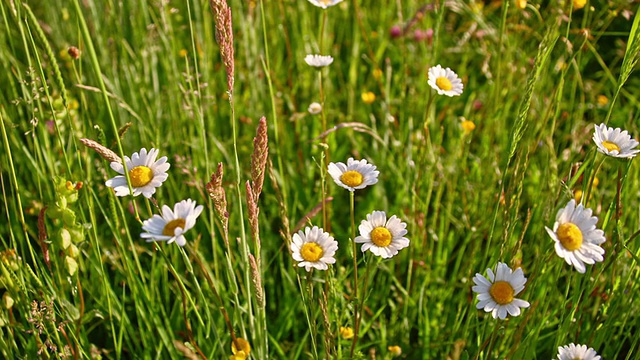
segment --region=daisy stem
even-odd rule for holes
[[[320,34],[319,36],[320,38],[319,49],[321,55],[323,50],[324,38],[325,26],[327,18],[327,13],[326,11],[322,11],[322,18],[321,23]]]
[[[351,226],[351,238],[353,249],[353,262],[354,268],[353,272],[354,276],[353,288],[354,296],[353,294],[354,312],[354,335],[350,351],[350,356],[352,359],[358,338],[359,312],[358,289],[357,255],[357,246],[355,242],[355,213],[354,196],[355,192],[351,190],[350,195],[350,204]]]
[[[298,285],[300,289],[300,292],[302,299],[303,308],[305,313],[305,317],[311,333],[311,339],[313,350],[314,355],[314,359],[318,358],[317,346],[316,341],[315,321],[311,321],[311,317],[314,312],[312,310],[312,299],[307,300],[305,294],[305,290],[303,286],[301,281],[299,272],[297,272]],[[311,292],[311,277],[312,272],[307,272],[306,277],[307,281],[307,290]]]
[[[621,192],[623,175],[622,170],[622,166],[619,165],[618,168],[617,190],[616,193],[616,210],[615,214],[616,224],[616,228],[621,216],[621,211],[622,207],[621,202]]]
[[[196,262],[200,268],[216,299],[218,303],[218,307],[222,314],[226,325],[229,331],[233,342],[237,341],[236,340],[236,336],[228,314],[224,306],[224,304],[215,284],[212,279],[210,275],[210,271],[205,267],[199,255],[199,253],[190,246],[186,247],[192,255],[192,257]],[[185,261],[189,258],[185,255]]]
[[[329,156],[329,149],[327,145],[324,148],[323,154],[321,157],[321,176],[323,181],[322,186],[321,197],[322,195],[322,201],[323,227],[327,232],[331,231],[329,221],[327,215],[326,193],[327,194],[326,184],[324,180],[326,172],[326,167],[323,165],[328,162]],[[324,105],[324,99],[323,82],[322,71],[318,71],[319,77],[319,87],[321,107],[322,134],[326,134],[326,121]],[[322,140],[324,141],[324,137]]]
[[[193,345],[196,350],[201,357],[206,358],[206,357],[197,344],[194,337],[188,314],[189,313],[188,304],[189,302],[198,320],[200,326],[204,326],[204,322],[199,313],[193,299],[187,290],[182,280],[178,275],[169,258],[162,248],[157,243],[153,243],[157,252],[161,254],[166,263],[167,268],[173,276],[178,284],[178,287],[182,296],[182,301],[183,319],[187,332],[187,336],[191,345]]]
[[[356,322],[354,330],[354,338],[357,336],[362,316],[362,312],[364,308],[365,297],[366,297],[369,280],[369,277],[371,270],[372,265],[376,259],[375,260],[372,254],[367,261],[365,256],[366,266],[365,271],[363,288],[361,294],[361,298],[358,309],[359,309],[359,313],[356,318]]]
[[[430,90],[427,104],[425,108],[424,123],[423,127],[424,131],[425,139],[425,144],[430,144],[430,132],[429,128],[430,110],[434,97],[431,91]],[[426,152],[429,153],[429,149],[425,149]]]
[[[325,203],[326,201],[326,193],[327,189],[326,174],[327,170],[325,158],[325,154],[323,151],[320,156],[321,157],[320,164],[321,189],[322,211],[323,229],[328,232],[329,231],[328,227],[327,208]]]
[[[589,179],[589,182],[586,194],[584,194],[583,198],[582,203],[586,204],[588,203],[591,196],[591,194],[593,186],[593,182],[594,182],[598,172],[600,168],[604,162],[604,158],[596,165],[595,169],[591,175]],[[597,158],[597,154],[594,154],[594,162],[596,156]]]

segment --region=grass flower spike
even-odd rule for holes
[[[344,0],[309,0],[310,3],[318,7],[325,9],[332,6],[336,5]]]
[[[305,267],[306,271],[310,271],[312,267],[321,270],[328,270],[328,264],[334,264],[335,260],[334,256],[339,244],[331,235],[315,225],[314,228],[306,227],[303,233],[302,229],[297,233],[293,235],[292,250],[293,259],[299,262],[298,267]]]
[[[203,210],[203,205],[196,206],[195,200],[187,199],[175,204],[173,210],[165,205],[162,208],[162,216],[158,215],[153,215],[152,219],[144,220],[142,229],[147,232],[141,233],[141,237],[147,239],[147,242],[156,241],[165,241],[169,244],[175,241],[179,246],[183,246],[187,243],[183,234],[195,225],[196,220]]]
[[[334,58],[330,56],[316,55],[307,55],[304,60],[309,66],[316,67],[320,68],[325,67],[333,63]]]
[[[146,198],[150,198],[168,177],[167,171],[170,167],[166,155],[156,161],[158,150],[153,148],[147,153],[147,149],[143,148],[138,152],[133,152],[131,159],[125,155],[125,160],[126,168],[129,174],[133,191],[133,196],[144,195]],[[130,194],[128,184],[124,175],[125,167],[119,162],[111,162],[110,166],[115,171],[121,174],[106,181],[106,186],[114,188],[116,196],[126,196]]]
[[[592,264],[603,261],[604,249],[598,246],[606,241],[603,230],[596,229],[596,224],[599,218],[592,216],[592,210],[584,207],[580,204],[576,206],[576,202],[573,198],[566,206],[558,211],[553,229],[545,227],[546,231],[555,242],[555,249],[558,256],[563,257],[568,264],[574,266],[578,272],[585,273],[586,269],[584,264]]]
[[[499,262],[497,266],[495,275],[492,269],[487,269],[488,279],[477,272],[473,280],[476,285],[472,287],[472,290],[477,293],[478,304],[476,305],[477,309],[484,309],[485,312],[492,312],[492,316],[495,318],[505,319],[508,314],[512,316],[519,316],[521,312],[521,308],[527,308],[531,305],[526,301],[514,297],[522,291],[527,280],[525,277],[521,268],[512,271],[505,263]]]
[[[352,192],[358,189],[362,189],[370,185],[376,184],[378,180],[379,171],[376,170],[376,166],[368,163],[366,159],[360,160],[354,160],[353,158],[349,158],[346,165],[343,163],[330,163],[328,167],[328,171],[336,183],[342,187]]]
[[[601,358],[596,352],[593,348],[589,348],[585,345],[574,345],[572,342],[571,344],[559,347],[558,350],[558,360],[573,360],[577,359],[582,360],[600,360]]]
[[[595,131],[593,137],[595,143],[598,151],[606,155],[618,158],[625,158],[629,159],[635,157],[640,150],[634,148],[639,145],[639,142],[632,138],[625,129],[623,132],[620,128],[609,128],[604,123],[599,125],[595,125]]]
[[[370,214],[368,214],[366,220],[362,221],[359,227],[360,235],[355,238],[355,243],[363,243],[362,251],[370,250],[374,254],[383,258],[390,258],[398,254],[399,250],[403,249],[409,246],[410,240],[404,236],[407,234],[406,226],[408,225],[394,215],[387,220],[385,211],[374,211]]]
[[[462,95],[463,89],[463,85],[457,74],[448,68],[444,69],[439,65],[430,68],[428,72],[428,83],[432,88],[436,90],[439,95],[445,95],[450,97]]]

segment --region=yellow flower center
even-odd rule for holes
[[[129,176],[131,180],[132,187],[142,187],[148,184],[153,178],[153,171],[149,167],[143,166],[136,166],[129,172]]]
[[[612,142],[606,140],[602,142],[602,146],[604,146],[608,151],[613,152],[611,151],[616,151],[620,152],[620,149],[618,145]]]
[[[510,283],[506,281],[496,281],[489,290],[491,296],[496,303],[500,305],[504,305],[508,304],[512,302],[514,298],[514,290]]]
[[[453,86],[449,79],[448,79],[445,77],[440,77],[436,79],[436,85],[442,90],[447,91],[451,90]]]
[[[342,174],[340,178],[341,182],[346,185],[350,187],[354,187],[358,186],[362,184],[364,180],[363,175],[357,171],[353,170],[349,170]]]
[[[583,242],[583,236],[581,231],[575,224],[571,223],[564,223],[559,226],[556,232],[559,240],[564,248],[570,251],[576,250],[580,248]]]
[[[392,240],[392,236],[390,232],[387,228],[383,227],[378,227],[374,229],[373,230],[370,235],[373,243],[378,246],[380,247],[384,247],[388,246],[391,242]]]
[[[175,232],[175,229],[179,227],[183,229],[184,229],[185,225],[185,220],[181,218],[176,219],[172,220],[166,224],[163,230],[163,235],[168,236],[174,236]]]
[[[324,251],[321,246],[313,242],[308,243],[304,243],[300,251],[302,258],[306,261],[313,262],[317,262],[323,257]]]

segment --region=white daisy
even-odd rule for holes
[[[314,102],[310,104],[308,108],[308,112],[313,115],[319,114],[322,110],[322,105],[316,102]]]
[[[599,125],[595,125],[595,131],[593,135],[593,139],[597,147],[598,151],[606,155],[619,158],[625,158],[629,159],[635,157],[640,150],[640,149],[633,149],[640,143],[631,137],[626,130],[623,131],[619,128],[613,128],[607,127],[604,123]]]
[[[558,348],[558,360],[600,360],[601,358],[593,348],[589,348],[585,345],[574,345],[572,342],[571,344],[559,347]]]
[[[370,185],[376,184],[378,180],[379,171],[376,170],[376,165],[368,164],[366,159],[358,160],[354,160],[353,158],[349,158],[346,165],[340,162],[336,163],[330,163],[328,167],[328,172],[333,178],[336,183],[342,187],[352,192],[358,189],[362,189]]]
[[[531,305],[526,301],[514,297],[522,291],[527,280],[525,277],[521,268],[512,271],[505,263],[498,262],[495,275],[492,269],[487,269],[489,280],[477,272],[473,280],[476,285],[472,287],[472,290],[477,293],[478,304],[476,305],[477,309],[484,309],[485,312],[492,312],[492,316],[495,318],[505,319],[508,314],[512,316],[519,316],[521,312],[521,308],[527,308]]]
[[[336,261],[334,257],[335,253],[338,248],[338,242],[331,236],[321,228],[315,226],[312,228],[306,227],[304,232],[301,230],[293,235],[293,241],[291,245],[293,259],[299,262],[298,267],[305,267],[306,271],[310,271],[312,267],[319,270],[328,270],[328,264],[334,264]]]
[[[366,216],[366,220],[362,221],[359,227],[360,236],[357,236],[354,241],[357,243],[363,243],[361,250],[364,252],[368,249],[374,254],[383,258],[390,258],[398,254],[399,250],[403,249],[409,246],[410,240],[404,236],[407,234],[406,226],[408,225],[394,215],[387,220],[385,211],[374,211]]]
[[[133,196],[143,195],[148,199],[156,192],[156,188],[162,185],[169,175],[165,172],[170,168],[166,155],[156,161],[158,150],[153,148],[147,153],[146,149],[142,148],[139,153],[133,152],[131,159],[125,155],[125,162],[133,191]],[[110,167],[121,175],[116,176],[110,179],[105,182],[106,186],[114,188],[116,196],[126,196],[130,194],[126,178],[124,175],[125,167],[119,162],[111,162]]]
[[[319,67],[319,68],[328,66],[329,65],[333,62],[333,58],[331,56],[315,55],[307,55],[304,60],[309,65],[313,67]]]
[[[605,251],[600,245],[606,241],[603,230],[596,229],[596,224],[599,218],[592,216],[592,210],[584,207],[580,203],[576,208],[576,203],[573,198],[566,206],[558,211],[553,230],[545,226],[546,231],[555,242],[555,250],[558,256],[563,257],[568,264],[574,266],[578,272],[585,273],[586,269],[584,264],[593,264],[596,262],[602,262]]]
[[[432,88],[436,90],[439,95],[446,95],[450,97],[459,96],[463,91],[463,85],[457,74],[449,68],[444,69],[439,65],[430,68],[428,72],[428,83]]]
[[[310,3],[318,7],[325,9],[328,7],[334,6],[335,5],[343,1],[344,0],[309,0]]]
[[[196,220],[203,210],[203,205],[196,206],[196,201],[188,199],[175,204],[173,211],[166,204],[162,208],[162,216],[156,215],[149,219],[144,221],[142,229],[147,232],[140,234],[141,238],[145,238],[147,242],[156,241],[167,241],[168,244],[175,241],[179,246],[183,246],[187,243],[183,234],[195,225]]]

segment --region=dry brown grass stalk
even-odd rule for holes
[[[264,307],[264,293],[263,293],[261,277],[259,267],[254,256],[251,254],[249,254],[249,260],[251,268],[252,274],[252,279],[256,296],[257,301],[260,308]]]
[[[268,139],[266,118],[263,116],[259,121],[259,123],[256,135],[253,141],[254,143],[254,150],[251,159],[251,185],[255,202],[257,202],[261,194],[264,180],[266,164],[268,157]]]
[[[122,163],[122,159],[115,152],[93,140],[85,138],[80,138],[80,142],[86,146],[94,150],[106,160],[112,162]]]
[[[221,224],[223,237],[226,247],[229,248],[228,233],[228,221],[229,215],[227,208],[226,192],[222,186],[223,172],[223,164],[219,162],[216,172],[211,175],[211,181],[206,184],[206,188],[209,195],[213,202],[216,215]]]
[[[257,204],[255,196],[249,181],[245,184],[247,196],[248,218],[251,231],[253,237],[256,244],[256,251],[260,252],[260,239],[258,218],[259,212],[259,208]]]
[[[226,0],[210,0],[209,4],[215,19],[215,32],[216,40],[220,48],[221,55],[227,74],[227,83],[229,95],[231,100],[233,94],[234,76],[234,49],[233,44],[234,42],[232,26],[232,19],[231,10]]]

